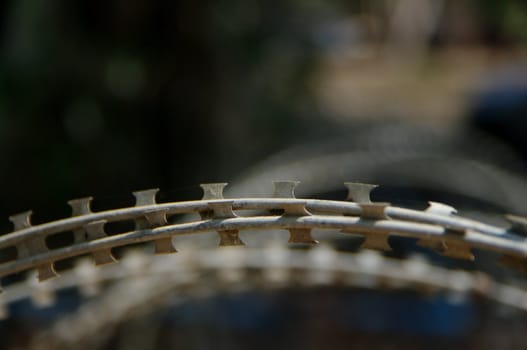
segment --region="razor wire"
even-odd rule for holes
[[[390,250],[388,238],[394,236],[417,238],[420,245],[430,248],[451,258],[474,259],[473,249],[496,252],[504,255],[505,259],[521,269],[527,256],[527,244],[525,238],[526,219],[512,215],[505,216],[512,223],[511,227],[499,227],[457,216],[454,208],[444,204],[432,202],[425,211],[413,210],[392,206],[388,203],[371,203],[370,192],[377,186],[357,183],[346,183],[349,192],[347,201],[337,201],[295,198],[294,190],[299,183],[295,181],[276,181],[274,195],[268,198],[224,198],[223,193],[226,183],[202,184],[204,194],[202,200],[167,203],[156,203],[156,189],[135,192],[136,202],[134,207],[95,212],[90,209],[91,197],[70,201],[72,217],[39,225],[31,226],[31,211],[9,217],[16,230],[0,237],[0,249],[16,249],[16,255],[0,264],[0,277],[31,269],[37,269],[39,281],[57,276],[54,265],[57,261],[83,255],[91,255],[97,266],[115,262],[111,248],[153,241],[156,254],[173,253],[177,251],[172,242],[172,237],[217,231],[220,246],[244,245],[238,233],[259,230],[280,230],[289,231],[289,242],[315,244],[312,234],[313,230],[337,230],[343,234],[353,233],[364,236],[363,248]],[[119,222],[133,220],[137,226],[135,230],[109,236],[105,231],[105,224],[112,222]],[[54,249],[48,247],[47,238],[64,232],[73,234],[73,243]],[[181,214],[200,214],[185,216],[186,222],[169,223],[170,218]]]

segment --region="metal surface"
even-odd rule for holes
[[[31,345],[34,349],[83,347],[90,348],[94,342],[103,342],[123,320],[138,317],[166,303],[224,290],[267,289],[272,290],[297,286],[341,286],[391,291],[403,288],[420,291],[426,295],[437,293],[451,295],[453,299],[477,297],[527,312],[527,294],[520,279],[499,279],[480,271],[453,270],[427,263],[423,258],[390,259],[372,251],[363,251],[357,254],[338,252],[326,244],[316,245],[319,241],[332,241],[337,237],[363,236],[361,248],[385,251],[392,250],[390,237],[416,238],[418,245],[434,251],[448,258],[470,260],[478,258],[474,251],[478,250],[502,256],[501,263],[515,271],[525,272],[527,249],[525,230],[527,219],[507,214],[511,227],[500,227],[458,216],[455,207],[430,201],[428,208],[422,211],[402,208],[385,203],[371,202],[370,193],[378,186],[358,183],[345,183],[349,192],[346,201],[295,198],[295,190],[301,184],[297,181],[277,181],[271,197],[251,198],[224,198],[225,183],[201,185],[204,194],[202,199],[194,201],[158,203],[156,199],[157,189],[134,192],[136,201],[133,207],[93,212],[90,206],[92,197],[70,201],[72,217],[33,226],[30,219],[32,211],[10,217],[16,230],[0,237],[0,249],[16,248],[16,257],[0,264],[0,277],[34,269],[22,282],[7,284],[0,298],[0,315],[7,318],[10,305],[30,297],[37,307],[47,307],[55,302],[58,292],[74,287],[90,299],[81,303],[78,310],[62,316],[55,322],[33,335]],[[148,256],[144,249],[133,252],[119,260],[112,248],[134,245],[142,242],[152,242],[152,251],[163,256]],[[51,235],[69,233],[73,236],[70,244],[52,250],[46,243]],[[135,221],[135,230],[108,234],[106,224]],[[272,232],[277,230],[285,233],[282,242],[315,247],[302,250],[292,250],[283,245],[277,245]],[[55,262],[76,257],[74,267],[59,272],[61,276],[55,271]],[[220,248],[212,248],[201,243],[200,237],[215,240]],[[256,234],[261,240],[250,240]]]
[[[213,184],[203,185],[206,199],[185,202],[155,203],[155,190],[136,192],[137,204],[133,207],[97,212],[92,212],[89,206],[90,199],[72,200],[72,217],[36,226],[30,224],[30,211],[10,217],[16,230],[0,237],[0,249],[15,247],[18,253],[15,259],[0,264],[0,277],[30,269],[37,269],[39,278],[43,280],[55,276],[53,264],[59,260],[89,254],[93,256],[95,264],[100,265],[115,262],[111,248],[150,241],[155,242],[157,253],[168,253],[177,251],[170,241],[172,237],[217,231],[220,238],[219,245],[243,245],[238,232],[249,233],[256,230],[286,230],[290,232],[290,242],[315,243],[310,230],[338,230],[344,233],[353,233],[364,235],[366,248],[389,249],[387,236],[397,236],[417,238],[421,245],[435,249],[441,254],[455,258],[473,259],[472,249],[496,252],[517,259],[524,259],[527,255],[527,243],[522,230],[518,230],[516,225],[511,228],[498,227],[452,215],[456,209],[433,202],[425,212],[391,206],[386,203],[370,203],[368,194],[373,186],[360,184],[347,185],[350,190],[349,198],[359,197],[361,202],[350,202],[291,198],[298,182],[276,182],[275,195],[281,198],[243,198],[221,199],[224,184]],[[65,232],[74,232],[75,240],[71,245],[52,250],[44,243],[49,236]],[[109,236],[105,232],[105,223],[123,221],[132,219],[136,221],[138,229]],[[187,221],[171,224],[169,219],[176,214],[193,214],[201,214],[201,220],[186,215]]]

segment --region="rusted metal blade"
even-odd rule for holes
[[[105,232],[105,228],[104,228],[107,221],[105,220],[99,220],[97,221],[91,222],[85,225],[84,227],[87,233],[89,242],[90,241],[95,240],[101,238],[107,237],[107,235]]]
[[[164,238],[155,240],[154,243],[155,250],[155,254],[167,254],[176,253],[177,251],[173,245],[172,239],[173,238],[169,237],[168,238]]]
[[[372,203],[370,196],[371,191],[378,187],[378,185],[350,182],[345,182],[344,185],[348,188],[348,192],[347,199],[359,203]]]
[[[200,187],[202,188],[203,192],[202,200],[210,200],[221,199],[225,198],[223,193],[225,188],[228,184],[229,183],[207,183],[205,184],[201,184]]]
[[[28,211],[10,216],[9,219],[12,223],[14,227],[14,231],[18,231],[27,228],[31,227],[31,217],[33,213],[33,211]]]
[[[306,203],[304,202],[300,202],[298,203],[289,203],[283,204],[283,215],[290,216],[307,216],[312,214],[306,209]]]
[[[471,250],[471,247],[466,244],[461,242],[459,243],[452,240],[448,241],[445,240],[433,241],[420,240],[416,243],[420,246],[431,249],[440,254],[451,258],[474,261],[474,256]]]
[[[288,242],[291,243],[297,243],[314,244],[318,244],[319,242],[312,237],[311,229],[289,229],[290,235]]]
[[[20,243],[16,245],[17,252],[19,258],[27,258],[50,251],[46,244],[44,236],[36,236]],[[13,224],[16,231],[31,227],[31,217],[33,213],[32,211],[29,211],[14,215],[9,218]],[[48,262],[37,267],[39,281],[41,281],[58,276],[58,275],[54,269],[53,262]]]
[[[135,195],[136,201],[135,206],[138,207],[143,206],[152,205],[156,204],[156,196],[159,191],[158,187],[153,189],[150,189],[138,191],[133,192],[134,197]]]
[[[361,213],[360,217],[364,219],[370,219],[379,220],[390,219],[385,213],[385,209],[391,204],[389,203],[359,203],[361,209]]]
[[[512,225],[510,229],[512,231],[520,236],[525,237],[527,237],[527,218],[515,215],[508,214],[504,216]]]
[[[474,260],[474,256],[471,251],[469,246],[451,241],[444,240],[438,241],[428,241],[420,238],[417,243],[420,246],[432,249],[442,255],[457,259],[470,260]],[[457,211],[454,207],[438,202],[428,201],[429,205],[425,212],[432,214],[444,216],[451,216],[457,213]],[[464,230],[455,229],[447,227],[447,234],[457,236],[466,234]]]
[[[71,216],[73,217],[85,215],[88,215],[92,213],[91,207],[91,203],[94,197],[86,197],[84,198],[75,199],[68,201],[68,203],[72,209],[72,213]],[[74,243],[80,243],[85,242],[87,238],[85,230],[81,228],[73,229],[74,237]]]
[[[388,220],[389,218],[384,211],[391,203],[373,203],[370,198],[371,191],[379,186],[377,185],[347,182],[345,185],[348,189],[348,194],[347,199],[354,201],[359,205],[361,209],[360,218],[367,220]],[[365,238],[361,246],[363,248],[385,251],[392,251],[388,241],[389,233],[375,233],[359,230],[343,230],[340,232],[360,234],[363,234]]]
[[[99,266],[113,263],[117,262],[117,260],[113,255],[111,251],[111,249],[105,249],[93,253],[92,255],[94,260],[95,265]]]
[[[392,249],[388,241],[389,235],[389,234],[376,233],[374,234],[367,234],[366,233],[364,242],[362,243],[362,247],[368,249],[384,251],[391,251]]]
[[[146,219],[149,226],[150,227],[159,227],[164,226],[168,224],[166,216],[167,210],[151,210],[144,213],[145,219]]]
[[[201,189],[202,187],[203,193],[202,200],[219,200],[224,199],[224,189],[229,183],[206,183],[204,184],[200,184]],[[210,219],[214,216],[213,210],[205,210],[199,212],[200,217],[205,220]]]
[[[276,198],[296,198],[295,195],[295,189],[300,183],[300,181],[273,181],[274,191],[273,197]]]
[[[209,207],[211,208],[211,212],[212,218],[217,219],[222,219],[233,218],[237,216],[233,211],[232,207],[233,201],[231,200],[220,200],[222,201],[209,202]],[[239,230],[219,230],[218,233],[220,237],[220,246],[229,246],[246,245],[239,237]]]
[[[236,217],[236,216],[233,211],[232,206],[234,202],[231,200],[223,200],[221,201],[211,202],[210,201],[209,206],[212,210],[213,218],[217,219],[220,218],[229,218]]]
[[[454,241],[447,241],[446,244],[446,250],[440,254],[448,257],[458,259],[468,260],[473,261],[475,258],[471,250],[471,247],[464,243],[452,242]]]
[[[98,221],[92,222],[84,226],[84,228],[87,232],[88,240],[91,241],[106,237],[107,237],[104,228],[107,220],[100,220]],[[91,253],[94,259],[95,265],[103,265],[116,262],[117,261],[111,252],[111,249],[105,249]]]
[[[93,197],[85,197],[83,198],[75,199],[68,201],[68,203],[72,209],[72,213],[71,215],[72,217],[85,215],[93,213],[92,212],[91,207],[91,203],[93,199]]]
[[[37,276],[39,281],[43,281],[59,276],[57,272],[55,271],[54,266],[52,263],[47,263],[49,264],[44,264],[38,267],[37,268]]]
[[[167,210],[154,210],[145,212],[145,217],[150,227],[154,228],[163,226],[167,225],[167,221],[166,214]],[[154,243],[155,250],[155,254],[166,254],[178,252],[173,245],[172,238],[170,237],[155,240]]]
[[[239,235],[239,231],[237,230],[220,230],[222,231],[218,231],[218,233],[220,237],[220,241],[219,246],[243,246],[246,244],[240,239]]]
[[[300,181],[273,181],[274,190],[273,197],[276,198],[296,198],[295,193],[295,189],[300,183]],[[299,202],[297,203],[288,203],[283,205],[281,210],[275,210],[271,212],[274,214],[281,214],[285,216],[307,216],[312,214],[306,209],[306,202]],[[289,229],[290,234],[288,242],[291,243],[296,243],[317,244],[319,241],[314,240],[311,234],[311,229]]]
[[[293,197],[297,181],[280,181],[275,186],[276,198],[239,198],[224,200],[222,192],[225,184],[204,184],[204,191],[210,200],[163,204],[158,211],[155,199],[156,189],[136,192],[136,208],[122,208],[93,214],[90,207],[91,199],[87,198],[70,201],[73,216],[85,216],[81,218],[68,218],[31,227],[31,211],[10,217],[16,231],[2,236],[0,248],[8,250],[16,248],[17,257],[13,252],[7,252],[10,260],[0,265],[3,276],[33,268],[38,270],[41,280],[55,275],[53,263],[58,260],[84,254],[94,254],[97,263],[114,262],[110,246],[123,246],[141,241],[156,241],[156,253],[175,251],[167,234],[184,235],[202,232],[209,227],[218,231],[221,245],[242,244],[238,230],[257,230],[260,226],[280,230],[290,230],[290,242],[313,242],[310,229],[340,229],[365,236],[364,246],[376,249],[387,249],[389,234],[420,239],[420,244],[428,246],[444,255],[456,258],[474,259],[470,247],[527,258],[527,241],[518,236],[527,224],[527,219],[512,217],[513,231],[472,220],[454,217],[447,219],[438,216],[452,216],[456,209],[443,204],[432,202],[426,211],[419,211],[395,207],[388,207],[388,203],[370,203],[369,194],[375,185],[351,184],[350,197],[358,204],[335,201],[323,201],[314,199],[300,200]],[[124,222],[131,219],[144,221],[146,229],[167,225],[167,213],[197,213],[204,210],[209,211],[211,222],[204,223],[190,219],[182,224],[151,232],[161,236],[142,234],[146,232],[129,232],[101,241],[106,236],[103,218],[113,223]],[[75,242],[65,249],[50,250],[46,240],[53,235],[75,231]],[[274,210],[287,217],[278,218],[260,214],[262,210]],[[238,217],[233,209],[243,212],[243,216]],[[93,245],[79,244],[86,241],[94,241]],[[225,231],[227,222],[232,230]],[[359,214],[359,218],[344,217]],[[310,208],[315,214],[310,213],[306,208]]]
[[[450,216],[457,213],[457,209],[451,206],[442,203],[430,201],[428,202],[429,206],[425,211],[426,212],[439,215]]]
[[[132,192],[136,200],[135,207],[148,206],[156,204],[156,196],[160,189],[154,188],[156,189],[150,189]],[[148,222],[145,217],[135,218],[135,229],[138,230],[146,229],[150,227]]]

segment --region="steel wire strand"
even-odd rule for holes
[[[294,198],[294,189],[299,183],[290,181],[275,182],[276,189],[275,198],[247,198],[223,199],[223,184],[203,184],[205,195],[202,200],[170,203],[155,203],[155,190],[136,192],[137,202],[135,207],[93,213],[89,207],[89,200],[83,200],[84,213],[70,218],[31,227],[29,212],[11,218],[17,230],[0,237],[0,248],[15,246],[18,253],[15,259],[0,264],[0,277],[32,268],[39,268],[40,280],[55,276],[53,265],[56,261],[85,254],[92,254],[97,264],[112,263],[111,248],[148,241],[162,242],[163,252],[175,252],[171,241],[171,237],[217,231],[223,245],[243,243],[234,239],[240,231],[266,230],[277,229],[290,231],[292,239],[301,230],[305,233],[314,229],[331,230],[361,234],[368,238],[379,239],[391,235],[417,238],[432,247],[443,243],[447,245],[460,246],[467,251],[474,248],[502,253],[519,258],[527,257],[527,245],[520,226],[516,220],[513,230],[494,226],[455,216],[455,208],[433,202],[425,212],[390,206],[386,203],[370,203],[369,192],[376,186],[361,184],[347,183],[352,202]],[[84,240],[56,249],[49,249],[44,242],[52,234],[69,231],[80,232]],[[134,219],[139,229],[110,236],[105,233],[104,225],[108,222],[120,221]],[[199,213],[203,219],[171,225],[166,218],[181,213]],[[264,211],[264,216],[243,213],[250,210]]]

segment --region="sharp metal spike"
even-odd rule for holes
[[[73,230],[74,236],[74,243],[81,243],[86,241],[86,237],[87,235],[85,230],[81,228]]]
[[[239,235],[239,231],[237,230],[224,230],[220,231],[217,232],[220,236],[220,241],[219,245],[222,246],[243,246],[246,244],[240,239]]]
[[[519,216],[508,214],[504,216],[512,225],[510,229],[512,231],[523,237],[527,237],[527,218],[526,218]]]
[[[26,258],[38,253],[47,251],[48,250],[42,237],[37,237],[20,243],[16,246],[19,259],[20,258]]]
[[[104,230],[104,227],[106,223],[106,220],[100,220],[86,224],[88,225],[83,226],[87,233],[88,239],[90,241],[102,238],[107,237],[107,236]],[[92,253],[94,259],[95,265],[102,265],[116,262],[117,261],[111,252],[111,249],[103,249],[103,250]]]
[[[273,197],[278,198],[296,198],[294,193],[296,188],[300,183],[300,181],[273,181],[274,191]]]
[[[162,226],[167,225],[167,221],[166,214],[167,210],[153,210],[145,212],[145,218],[146,222],[140,222],[136,221],[136,229],[143,229],[149,227],[153,228]],[[155,254],[164,254],[173,253],[177,252],[173,245],[171,237],[166,238],[162,238],[154,241],[155,250]]]
[[[152,227],[158,227],[163,226],[167,224],[166,214],[167,210],[152,210],[154,211],[149,211],[144,214],[151,228]],[[177,252],[173,245],[171,236],[166,238],[162,238],[154,241],[155,249],[155,254],[164,254],[173,253]]]
[[[45,253],[49,250],[45,242],[45,238],[41,236],[36,236],[20,243],[16,245],[18,256],[18,258],[27,258],[32,257],[41,253]],[[14,226],[14,230],[16,231],[31,227],[31,219],[32,211],[28,211],[26,212],[14,215],[9,218]],[[38,279],[41,281],[58,276],[55,270],[52,261],[41,265],[37,267],[38,275]]]
[[[211,217],[215,219],[230,218],[236,217],[236,215],[232,209],[233,200],[222,200],[224,201],[209,202],[209,206],[211,209]],[[243,241],[239,237],[239,230],[219,230],[218,233],[220,237],[220,246],[230,246],[245,245]]]
[[[385,209],[391,204],[389,203],[359,203],[359,204],[361,208],[361,213],[360,217],[366,219],[389,219],[389,218],[385,213]]]
[[[295,189],[300,183],[300,181],[274,181],[273,183],[274,191],[273,198],[295,198]],[[283,205],[283,210],[271,210],[271,214],[281,214],[291,216],[299,216],[312,215],[305,209],[306,203],[288,203]]]
[[[363,229],[358,227],[351,229],[342,229],[341,232],[346,233],[361,234],[365,235],[365,240],[362,245],[367,248],[372,246],[372,249],[379,249],[384,250],[386,249],[392,250],[387,241],[389,232],[379,232],[375,233],[379,237],[369,237],[371,233],[371,229]],[[391,204],[387,203],[359,203],[361,210],[360,218],[368,220],[385,220],[390,219],[385,213],[385,209]]]
[[[38,236],[31,239],[16,245],[18,256],[18,258],[29,258],[48,251],[49,250],[46,245],[43,237]],[[58,276],[57,272],[55,271],[53,262],[49,262],[38,266],[37,268],[38,276],[39,281],[43,281]]]
[[[176,253],[177,251],[174,246],[171,237],[166,237],[168,238],[163,238],[155,240],[154,243],[155,250],[155,254],[165,254]]]
[[[40,282],[59,276],[59,275],[56,271],[53,263],[47,263],[37,267],[37,277]]]
[[[443,240],[439,241],[434,241],[418,240],[417,245],[427,248],[429,248],[444,256],[458,259],[469,260],[471,261],[474,260],[474,256],[471,251],[471,247],[464,243]]]
[[[94,252],[92,254],[94,261],[95,265],[99,266],[113,263],[117,262],[117,260],[113,255],[111,251],[111,249],[105,249],[100,251]]]
[[[348,189],[348,194],[347,199],[359,203],[372,203],[370,198],[370,194],[372,190],[378,187],[378,185],[350,182],[345,182],[344,184]]]
[[[283,205],[284,213],[283,215],[292,216],[307,216],[312,214],[306,209],[306,202],[300,202],[298,203],[287,203]]]
[[[151,227],[158,227],[163,226],[168,224],[166,216],[167,211],[166,209],[164,210],[151,210],[144,213],[145,217]]]
[[[13,224],[14,226],[14,231],[16,231],[31,227],[31,217],[33,213],[33,211],[28,211],[21,213],[10,216],[9,219]]]
[[[156,187],[155,189],[151,189],[133,192],[134,197],[135,195],[136,201],[135,206],[138,207],[143,206],[147,206],[156,204],[156,194],[160,191]],[[149,228],[149,221],[145,218],[136,218],[135,221],[135,229],[140,230]]]
[[[84,198],[74,199],[67,202],[70,206],[72,209],[72,217],[86,215],[92,213],[91,208],[91,203],[93,199],[93,197],[86,197]]]
[[[229,183],[207,183],[199,185],[202,188],[203,192],[202,200],[219,200],[224,199],[223,193],[224,189]],[[211,210],[200,211],[200,216],[203,220],[210,219],[215,215]]]
[[[463,243],[456,242],[452,242],[448,241],[450,242],[446,242],[446,251],[440,253],[445,256],[453,258],[473,261],[475,258],[471,251],[471,247]]]
[[[144,217],[140,217],[135,219],[135,230],[142,230],[166,225],[168,223],[167,221],[166,214],[167,210],[159,210],[156,209],[145,212]]]
[[[229,183],[208,183],[204,184],[201,184],[200,187],[201,187],[203,191],[203,195],[202,200],[208,200],[223,199],[224,197],[223,193],[224,189],[228,184]]]
[[[135,195],[136,200],[135,207],[144,206],[156,204],[156,194],[160,191],[158,190],[160,189],[156,188],[155,189],[151,189],[138,191],[133,192],[134,197]]]
[[[150,228],[150,227],[149,223],[147,219],[143,217],[139,217],[134,220],[135,224],[135,228],[133,228],[137,231],[138,230],[142,230]]]
[[[318,241],[313,238],[311,233],[311,229],[289,229],[290,235],[288,242],[291,243],[300,243],[311,244],[315,244],[319,243]]]
[[[100,220],[92,222],[91,222],[83,226],[86,231],[88,236],[88,240],[90,241],[95,240],[101,238],[107,237],[107,235],[104,228],[107,221],[105,220]]]
[[[388,241],[389,235],[390,234],[375,233],[373,234],[369,234],[365,235],[365,240],[362,244],[363,249],[364,248],[383,251],[391,251],[392,249]]]
[[[208,203],[213,213],[213,217],[216,218],[229,218],[236,217],[236,213],[235,215],[232,208],[234,201],[230,200],[224,200],[222,201],[210,202]]]
[[[453,241],[441,240],[440,241],[434,240],[420,239],[417,241],[417,245],[428,248],[430,248],[441,254],[445,256],[449,256],[455,258],[459,258],[469,260],[474,260],[474,257],[471,252],[469,247],[465,244],[453,243]],[[445,235],[449,236],[460,237],[466,235],[466,230],[462,228],[453,228],[445,227]]]
[[[425,211],[427,211],[426,212],[439,215],[450,216],[457,213],[457,210],[453,207],[442,203],[430,201],[428,202],[429,206]]]
[[[72,209],[72,217],[80,216],[85,215],[92,213],[91,208],[91,203],[94,197],[84,197],[86,198],[81,198],[68,201],[68,203]],[[84,229],[81,228],[73,230],[74,236],[74,243],[81,243],[86,241],[86,233]]]

